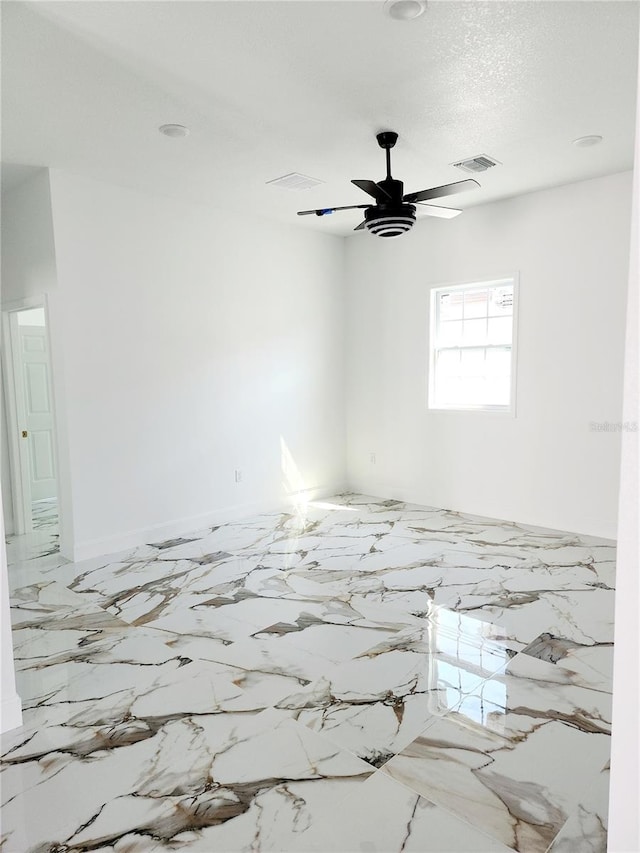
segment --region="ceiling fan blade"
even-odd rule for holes
[[[479,183],[473,179],[469,179],[452,183],[438,187],[427,189],[413,193],[405,194],[403,201],[407,203],[414,203],[443,197],[464,191],[480,187]]]
[[[353,179],[351,182],[356,186],[373,197],[376,201],[381,202],[389,201],[392,197],[386,191],[373,181],[369,180]]]
[[[365,230],[366,220],[363,220],[360,224],[353,229],[355,231],[360,230]]]
[[[418,202],[419,206],[418,210],[426,215],[446,219],[450,219],[459,215],[462,211],[458,209],[447,208],[428,204],[426,203]]]
[[[296,214],[301,216],[314,214],[318,216],[322,216],[331,214],[336,211],[340,210],[363,209],[370,207],[372,205],[366,204],[360,205],[338,206],[325,208],[300,211]]]

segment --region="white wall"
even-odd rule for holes
[[[239,515],[278,505],[288,492],[302,488],[329,490],[343,487],[345,475],[344,389],[342,380],[344,311],[341,239],[273,225],[248,214],[246,218],[53,171],[50,179],[60,300],[62,305],[66,398],[76,558],[183,531],[226,514]],[[234,469],[241,468],[243,483],[234,482]]]
[[[636,853],[640,848],[640,656],[640,630],[638,616],[640,609],[640,580],[638,570],[640,551],[640,462],[638,432],[630,430],[623,433],[616,577],[612,747],[608,847],[609,853]],[[636,153],[633,183],[633,211],[631,235],[631,256],[627,308],[623,419],[632,423],[640,423],[640,358],[639,354],[640,304],[639,296],[640,268],[640,84],[638,108],[636,115]]]
[[[55,290],[56,284],[55,258],[52,227],[48,170],[43,169],[2,195],[2,302],[38,295]]]
[[[590,422],[621,421],[625,301],[629,253],[631,174],[622,173],[468,209],[457,220],[422,220],[408,236],[392,241],[376,240],[362,233],[347,240],[348,324],[348,472],[350,486],[363,491],[494,517],[609,537],[616,536],[620,433],[590,431]],[[517,417],[477,412],[428,412],[426,405],[429,287],[514,274],[520,274]]]

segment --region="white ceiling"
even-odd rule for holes
[[[368,202],[368,197],[350,184],[350,178],[382,179],[385,159],[373,136],[381,129],[393,129],[401,135],[393,154],[393,172],[411,191],[469,177],[449,164],[482,153],[503,163],[478,177],[482,188],[449,201],[463,207],[542,188],[627,169],[632,167],[638,35],[638,2],[512,2],[454,2],[431,0],[426,13],[414,22],[395,22],[383,13],[383,0],[223,0],[151,2],[2,2],[2,154],[6,163],[62,168],[143,190],[258,214],[305,227],[346,235],[362,219],[358,210],[321,218],[294,216],[297,209]],[[326,181],[325,185],[303,192],[265,186],[266,182],[294,170]],[[157,132],[158,125],[172,121],[192,129],[187,139],[168,139]],[[576,149],[570,141],[585,134],[602,134],[605,142],[594,148]]]

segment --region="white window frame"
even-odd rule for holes
[[[516,417],[517,367],[517,346],[519,291],[519,274],[518,272],[495,278],[470,280],[465,282],[452,284],[438,283],[430,286],[429,308],[428,375],[427,408],[431,412],[483,412]],[[455,405],[451,406],[435,405],[435,350],[436,328],[436,299],[439,292],[496,286],[513,285],[513,293],[510,401],[509,406],[484,404]]]

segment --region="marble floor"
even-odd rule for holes
[[[48,529],[57,534],[58,526],[58,505],[57,498],[51,498],[34,501],[32,505],[32,521],[34,529]]]
[[[226,524],[75,565],[52,553],[11,553],[12,614],[18,685],[24,708],[24,725],[2,737],[2,849],[8,853],[187,851],[340,851],[344,853],[514,851],[532,853],[606,850],[613,640],[614,544],[609,541],[348,494],[293,509]]]
[[[8,563],[17,568],[23,561],[30,561],[36,558],[51,556],[59,552],[59,519],[57,498],[35,501],[32,505],[32,514],[33,530],[25,535],[7,535],[5,539]],[[14,567],[14,575],[19,570]]]

